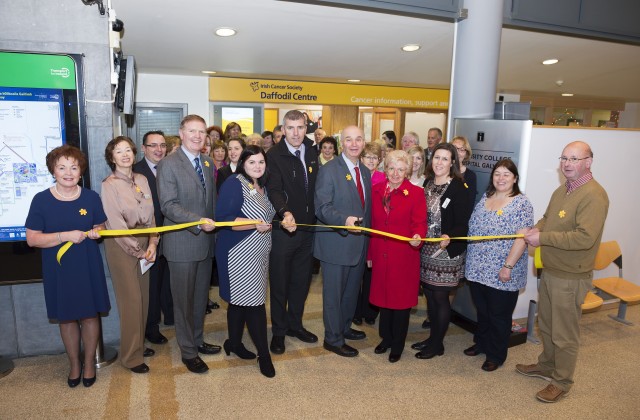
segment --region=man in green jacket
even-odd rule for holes
[[[516,371],[523,375],[544,378],[552,383],[537,393],[537,399],[544,402],[556,402],[567,394],[572,386],[580,339],[579,322],[581,315],[581,306],[587,293],[591,289],[595,257],[600,244],[609,204],[608,196],[603,187],[594,180],[590,169],[593,162],[593,154],[588,144],[576,140],[565,147],[560,158],[560,168],[567,181],[553,193],[544,216],[525,236],[525,242],[534,247],[540,247],[540,254],[544,268],[539,287],[538,324],[543,343],[543,350],[536,364],[526,365],[516,364]]]

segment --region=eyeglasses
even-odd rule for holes
[[[158,148],[165,149],[166,149],[167,146],[166,143],[158,144],[155,143],[151,144],[147,144],[143,146],[146,147],[154,149]]]
[[[376,161],[380,159],[376,156],[365,156],[362,158],[370,161]]]
[[[579,158],[573,157],[569,158],[562,156],[558,158],[563,164],[568,162],[572,164],[574,164],[582,160],[588,159],[591,157]]]

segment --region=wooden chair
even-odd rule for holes
[[[622,256],[619,244],[615,241],[602,242],[596,256],[594,270],[602,270],[609,266],[611,263],[615,263],[619,269],[619,276],[603,278],[593,280],[593,284],[600,292],[612,297],[620,300],[619,308],[617,316],[609,315],[612,319],[627,325],[634,325],[631,322],[625,319],[628,304],[640,302],[640,286],[624,279],[622,269]]]

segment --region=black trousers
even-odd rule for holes
[[[379,309],[370,303],[369,299],[371,283],[372,269],[365,266],[365,269],[358,299],[354,319],[374,319],[377,317]]]
[[[496,289],[485,285],[469,281],[472,298],[476,308],[478,324],[474,337],[475,344],[481,351],[485,353],[487,360],[500,364],[504,363],[507,357],[508,347],[508,342],[511,334],[512,320],[512,315],[518,300],[518,291],[505,291]]]
[[[401,354],[404,348],[408,330],[411,308],[398,310],[385,308],[380,308],[379,333],[383,344],[391,348],[391,354]]]
[[[265,305],[253,306],[241,306],[229,304],[227,311],[227,316],[229,339],[232,349],[241,344],[245,323],[256,349],[259,357],[270,358],[267,336],[267,322]]]
[[[274,228],[272,235],[272,249],[270,255],[269,278],[272,331],[274,336],[284,336],[288,329],[299,330],[303,328],[302,318],[305,304],[308,295],[312,273],[312,256],[313,232],[298,230],[291,234],[279,228]]]
[[[170,276],[167,261],[164,256],[159,256],[156,260],[155,264],[150,268],[149,299],[148,316],[145,331],[145,335],[152,336],[159,333],[159,325],[161,318],[161,314],[164,314],[164,321],[166,325],[174,325],[173,303],[170,284]]]

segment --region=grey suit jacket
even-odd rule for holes
[[[365,208],[362,207],[356,184],[351,178],[349,169],[341,155],[330,161],[319,169],[315,192],[315,210],[319,224],[334,225],[344,225],[348,216],[363,217],[363,226],[370,227],[371,213],[371,173],[364,165],[359,165],[365,196]],[[320,260],[339,265],[354,266],[365,260],[368,243],[368,235],[361,233],[357,234],[349,233],[345,230],[337,230],[322,228],[317,228],[314,241],[314,256]]]
[[[181,148],[174,153],[162,159],[157,168],[157,185],[159,200],[164,219],[164,227],[182,223],[197,221],[204,217],[214,219],[214,213],[216,198],[216,189],[213,174],[213,160],[205,155],[200,155],[205,182],[206,192],[203,188],[199,178],[190,160]],[[214,234],[203,231],[198,226],[187,229],[164,233],[162,238],[164,254],[168,261],[180,262],[201,261],[214,255]]]

